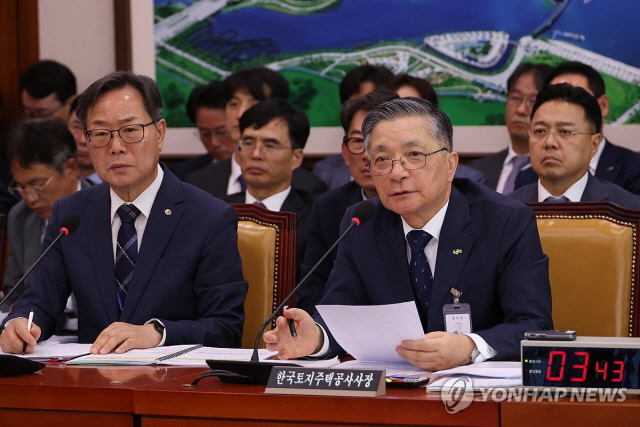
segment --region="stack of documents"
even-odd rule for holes
[[[469,377],[473,388],[515,387],[522,385],[522,370],[520,362],[506,362],[489,361],[480,363],[457,367],[452,369],[434,372],[431,375],[431,379],[427,387],[427,392],[440,391],[445,384],[451,379],[456,378]]]

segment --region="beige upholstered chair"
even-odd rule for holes
[[[639,286],[638,244],[640,212],[624,209],[610,203],[596,202],[581,203],[530,203],[536,215],[543,250],[550,258],[550,279],[552,294],[554,328],[559,329],[574,329],[579,335],[596,336],[639,336],[640,322],[638,318]]]
[[[242,348],[253,348],[255,339],[261,325],[291,291],[295,285],[295,272],[296,224],[295,213],[270,211],[255,204],[232,204],[239,216],[238,231],[238,246],[243,265],[244,278],[250,283],[245,305],[245,319],[242,343]]]

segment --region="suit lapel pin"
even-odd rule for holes
[[[172,215],[172,211],[169,209],[167,209],[164,211],[165,215],[169,216]]]
[[[463,252],[462,249],[456,249],[452,252],[454,255],[458,255],[462,253]]]
[[[616,168],[613,166],[611,166],[607,168],[607,171],[612,171]]]

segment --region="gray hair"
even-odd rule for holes
[[[372,110],[365,118],[362,127],[366,151],[370,152],[371,135],[374,129],[380,122],[394,119],[410,117],[423,117],[428,125],[431,135],[441,148],[444,148],[451,152],[453,148],[452,144],[453,130],[450,120],[446,114],[437,108],[430,102],[426,100],[412,97],[406,97],[393,100],[383,103]]]

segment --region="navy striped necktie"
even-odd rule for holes
[[[427,322],[430,298],[433,285],[433,278],[429,264],[424,250],[429,241],[433,238],[431,235],[423,230],[412,230],[407,235],[407,240],[411,254],[411,259],[409,267],[409,271],[414,292],[416,299],[416,303],[423,327],[424,331],[427,332]]]
[[[140,212],[133,204],[124,204],[118,208],[117,213],[121,220],[121,224],[117,238],[117,245],[115,263],[115,270],[117,285],[117,296],[120,310],[123,309],[129,286],[137,258],[138,252],[138,241],[137,232],[134,223]]]

